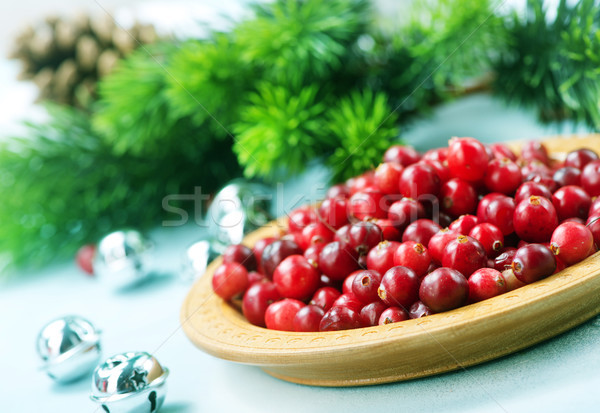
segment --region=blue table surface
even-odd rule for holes
[[[427,412],[529,412],[600,411],[600,316],[560,336],[528,349],[497,360],[454,372],[422,379],[385,385],[353,388],[322,388],[297,385],[275,379],[255,367],[224,361],[208,355],[195,348],[183,333],[179,321],[179,309],[191,285],[174,277],[160,278],[128,293],[113,293],[79,271],[72,262],[10,277],[0,281],[0,412],[96,412],[100,411],[89,399],[90,379],[67,385],[56,385],[40,370],[35,351],[35,339],[40,327],[53,318],[68,314],[76,314],[86,317],[102,330],[103,355],[107,356],[124,351],[151,351],[171,372],[167,397],[162,413],[213,412],[338,412],[388,411]],[[483,93],[439,106],[432,115],[404,127],[402,134],[407,142],[421,150],[444,145],[451,136],[473,136],[487,142],[541,137],[558,133],[585,132],[585,128],[564,123],[550,126],[539,125],[532,111],[510,107]],[[182,254],[186,246],[202,237],[206,230],[192,224],[176,228],[158,228],[150,234],[156,243],[155,261],[167,273],[178,274]],[[284,184],[282,209],[288,209],[303,195],[312,200],[321,192],[328,173],[316,164],[305,174]],[[15,65],[1,60],[0,69],[0,108],[4,111],[15,107],[13,97],[21,97],[21,106],[26,107],[35,94],[31,86],[14,84]],[[5,115],[0,120],[2,130],[18,130],[13,119]]]

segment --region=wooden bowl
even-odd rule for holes
[[[566,331],[600,313],[600,253],[589,258],[550,277],[497,297],[451,311],[389,325],[333,332],[305,333],[275,331],[253,326],[235,309],[226,303],[212,292],[211,283],[212,274],[222,261],[220,257],[208,267],[205,275],[195,283],[185,300],[181,312],[181,323],[185,332],[194,344],[208,353],[227,360],[259,366],[268,373],[276,377],[301,384],[325,386],[348,386],[369,385],[411,379],[460,369],[503,356],[535,344]],[[586,137],[554,138],[544,141],[555,157],[574,149],[588,147],[600,152],[600,135],[587,135]],[[270,224],[247,236],[245,244],[251,246],[259,239],[277,234],[284,222]]]

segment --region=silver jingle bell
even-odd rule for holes
[[[208,222],[209,233],[215,241],[215,245],[221,253],[229,244],[239,244],[247,233],[259,228],[273,219],[271,214],[273,193],[269,187],[261,184],[249,182],[243,179],[236,179],[220,190],[209,207],[206,218]]]
[[[118,413],[157,412],[163,404],[166,394],[166,379],[169,374],[169,370],[162,367],[154,357],[145,352],[127,352],[110,357],[101,364],[97,366],[94,372],[92,382],[92,389],[90,397],[93,401],[101,405],[103,412]]]
[[[182,257],[180,277],[185,281],[192,281],[204,274],[209,263],[215,259],[219,255],[218,251],[213,242],[206,240],[201,240],[194,243],[188,247]]]
[[[64,383],[77,380],[90,373],[97,364],[100,358],[101,352],[99,333],[89,321],[77,316],[66,316],[52,321],[43,327],[37,338],[37,351],[43,362],[43,368],[50,377],[59,382]]]
[[[151,263],[151,251],[153,247],[151,241],[138,231],[130,229],[113,232],[102,238],[98,244],[93,264],[94,272],[99,280],[114,289],[122,289],[130,287],[145,279],[149,274]]]

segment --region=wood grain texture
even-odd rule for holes
[[[302,384],[325,386],[351,386],[376,384],[411,379],[445,372],[470,366],[509,354],[540,342],[563,332],[600,313],[600,252],[593,256],[550,277],[497,297],[448,312],[388,325],[335,332],[299,333],[268,330],[249,324],[240,313],[222,300],[212,292],[211,281],[213,272],[222,262],[220,257],[210,265],[206,273],[194,284],[184,302],[181,311],[181,323],[185,332],[194,344],[208,353],[227,360],[259,366],[275,377]],[[557,159],[575,148],[588,147],[600,152],[600,135],[586,135],[585,137],[553,138],[544,141]],[[285,220],[279,220],[247,236],[244,243],[251,246],[260,238],[276,235],[285,227]]]

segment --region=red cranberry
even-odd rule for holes
[[[320,282],[320,273],[301,255],[291,255],[284,259],[276,268],[273,275],[273,280],[279,292],[283,297],[301,300],[305,300],[312,296],[319,286]]]
[[[468,279],[469,293],[469,302],[478,302],[505,293],[507,290],[506,282],[500,272],[491,268],[482,268],[473,273]]]
[[[288,223],[289,232],[300,232],[307,225],[312,222],[316,222],[318,218],[316,211],[312,207],[308,206],[301,206],[290,213],[288,217],[289,218]]]
[[[341,294],[336,288],[330,287],[322,287],[317,290],[313,296],[310,302],[311,305],[315,305],[321,307],[324,311],[328,311],[333,305],[333,304]]]
[[[588,217],[591,216],[595,216],[600,215],[600,197],[596,197],[592,202],[589,209],[588,213]]]
[[[442,229],[436,234],[431,238],[428,244],[428,251],[433,261],[434,261],[440,264],[444,255],[445,248],[449,242],[455,240],[458,234],[458,233],[446,229]]]
[[[349,242],[349,233],[351,226],[351,224],[346,224],[337,230],[334,236],[334,241],[337,241],[346,244]]]
[[[435,312],[442,312],[457,308],[465,304],[468,298],[469,288],[467,280],[461,273],[453,269],[442,267],[425,276],[422,281],[419,290],[419,297],[422,302]]]
[[[440,179],[434,168],[430,165],[425,163],[419,163],[408,166],[402,173],[399,182],[399,191],[403,196],[418,199],[423,196],[435,196],[438,194],[440,187]]]
[[[551,248],[555,255],[563,261],[567,265],[572,265],[588,257],[594,245],[594,238],[592,232],[584,225],[571,222],[566,222],[558,226],[554,231],[551,238]]]
[[[434,148],[436,149],[431,149],[426,152],[425,153],[422,158],[422,160],[435,161],[442,163],[447,160],[447,156],[448,148]]]
[[[383,240],[390,241],[401,241],[401,232],[394,226],[392,221],[388,219],[374,219],[371,221],[381,229],[382,233]]]
[[[248,273],[248,285],[250,286],[257,282],[265,282],[269,280],[263,275],[255,271],[251,271],[249,272]]]
[[[511,160],[512,161],[517,161],[517,157],[513,151],[507,146],[503,144],[499,143],[494,143],[489,146],[493,153],[495,158],[498,159],[503,159],[507,158]]]
[[[443,210],[454,216],[457,216],[474,213],[477,205],[477,194],[473,186],[468,182],[458,178],[454,178],[443,184],[440,191],[440,200]]]
[[[348,245],[361,255],[367,254],[367,252],[383,240],[383,235],[381,229],[375,224],[371,222],[359,222],[352,225],[348,232]]]
[[[581,185],[586,192],[592,197],[600,195],[600,160],[596,160],[588,163],[583,169],[580,177]]]
[[[346,199],[340,198],[328,198],[323,201],[319,207],[318,214],[321,221],[330,227],[336,229],[340,228],[348,223],[348,216],[347,203]]]
[[[308,262],[316,268],[318,267],[320,253],[326,244],[320,243],[316,244],[314,244],[310,246],[304,251],[303,255],[308,261]]]
[[[499,228],[492,224],[488,223],[477,224],[470,232],[469,236],[480,242],[484,249],[487,257],[495,257],[504,246],[504,237]]]
[[[485,146],[475,139],[471,138],[453,138],[450,142],[447,158],[448,166],[452,176],[471,182],[475,182],[480,180],[484,177],[487,167],[489,157],[486,152]]]
[[[442,184],[448,181],[451,177],[449,169],[445,164],[438,161],[428,160],[423,160],[425,161],[420,161],[433,167],[440,180],[440,184]]]
[[[541,244],[528,244],[518,249],[513,259],[512,268],[514,275],[522,282],[528,284],[537,281],[554,273],[556,266],[556,261],[551,251],[545,246]]]
[[[588,228],[592,233],[594,240],[594,245],[595,245],[597,249],[599,245],[600,247],[600,214],[596,215],[591,215],[586,222],[586,225]]]
[[[398,307],[389,307],[382,312],[378,321],[378,325],[383,325],[393,323],[404,321],[409,319],[409,316],[406,310]]]
[[[95,254],[96,249],[95,245],[91,244],[87,244],[82,246],[76,253],[76,262],[80,269],[89,275],[93,275],[93,261]]]
[[[536,160],[546,165],[549,165],[550,161],[546,147],[542,143],[538,141],[529,141],[525,143],[521,149],[521,157],[527,161],[531,161]]]
[[[399,192],[398,184],[403,168],[399,163],[391,162],[386,162],[379,165],[375,171],[374,180],[377,187],[385,194],[398,194]]]
[[[386,218],[389,207],[386,202],[384,195],[380,190],[372,189],[366,189],[366,190],[354,193],[348,203],[348,207],[350,214],[360,220],[365,220],[371,218]]]
[[[313,245],[320,244],[324,245],[332,241],[334,236],[334,232],[329,227],[324,224],[320,222],[317,222],[308,224],[302,231],[300,239],[299,246],[304,250]]]
[[[562,220],[573,217],[577,217],[582,219],[586,219],[591,203],[591,198],[581,187],[570,185],[558,189],[552,196],[552,203],[554,206],[559,220]]]
[[[387,149],[384,155],[383,160],[385,162],[394,162],[399,164],[405,167],[415,163],[421,159],[421,155],[417,151],[410,147],[406,146],[397,145],[393,145]]]
[[[225,250],[223,254],[223,263],[237,262],[241,264],[249,271],[253,271],[257,269],[257,262],[252,250],[248,247],[240,244],[236,245],[229,245]]]
[[[488,218],[484,222],[488,222],[498,227],[504,236],[508,235],[515,231],[514,227],[515,205],[513,198],[507,197],[503,197],[501,198],[497,198],[491,201],[487,206],[485,214]]]
[[[521,171],[518,165],[510,160],[505,158],[506,159],[494,159],[488,164],[484,182],[490,192],[496,192],[510,195],[514,193],[520,185],[522,180]]]
[[[479,223],[487,221],[487,208],[491,202],[497,199],[505,198],[506,196],[504,194],[496,193],[491,193],[482,197],[482,198],[479,202],[476,215]]]
[[[394,254],[395,252],[401,244],[399,242],[389,241],[383,241],[371,249],[367,255],[367,260],[366,264],[368,269],[377,271],[382,274],[394,265]]]
[[[544,197],[550,200],[552,199],[552,194],[548,188],[544,185],[531,181],[527,181],[522,184],[518,189],[515,195],[515,204],[518,205],[522,200],[529,199],[533,195]]]
[[[593,151],[589,149],[582,148],[568,153],[565,160],[565,167],[572,167],[581,170],[589,163],[593,161],[599,160],[598,155]]]
[[[377,300],[378,296],[377,290],[378,290],[381,280],[381,275],[379,272],[372,270],[364,270],[357,274],[353,279],[352,290],[353,294],[364,304],[368,304]]]
[[[415,319],[427,316],[435,313],[427,306],[421,301],[417,301],[410,307],[409,316],[411,319]]]
[[[276,268],[282,260],[291,255],[301,255],[303,252],[299,245],[295,242],[290,240],[277,240],[266,246],[262,254],[262,258],[261,262],[264,274],[270,279],[271,279]]]
[[[549,171],[545,173],[530,173],[524,177],[524,182],[529,181],[533,182],[538,183],[547,187],[551,191],[549,192],[554,192],[558,187],[556,182],[554,181],[552,172]]]
[[[550,240],[552,233],[558,224],[558,219],[556,211],[551,201],[545,198],[532,195],[529,199],[521,201],[515,210],[513,219],[515,232],[523,240],[529,242],[546,242]]]
[[[442,266],[450,268],[458,271],[466,277],[469,277],[472,273],[478,269],[486,266],[487,262],[487,258],[483,246],[475,239],[469,236],[459,235],[452,241],[447,244],[442,261]],[[432,307],[436,312],[436,309]]]
[[[362,191],[366,189],[374,186],[374,175],[373,171],[367,171],[361,175],[350,179],[346,182],[346,186],[347,186],[351,195],[357,192]]]
[[[418,292],[420,281],[416,273],[408,267],[396,266],[387,271],[382,278],[378,291],[379,298],[386,304],[392,306],[398,306],[407,308],[418,299]]]
[[[427,245],[432,237],[441,230],[441,227],[433,221],[428,219],[419,219],[408,226],[405,230],[402,239],[403,242],[410,241],[414,241],[422,244]]]
[[[321,320],[326,312],[320,307],[312,305],[307,305],[299,310],[296,314],[293,321],[294,331],[299,332],[318,332]]]
[[[360,314],[361,324],[366,327],[378,325],[378,322],[382,312],[389,306],[380,301],[375,301],[365,306],[360,310]]]
[[[418,277],[422,277],[426,274],[431,262],[431,257],[426,247],[419,243],[412,241],[407,241],[398,246],[395,251],[393,258],[393,266],[402,266],[410,268],[416,273]]]
[[[268,306],[265,313],[265,323],[267,328],[270,329],[284,331],[295,331],[294,326],[294,319],[296,314],[306,305],[300,301],[293,299],[287,298],[280,301],[275,302]]]
[[[356,270],[348,275],[344,280],[342,286],[342,293],[345,294],[352,293],[352,286],[354,278],[356,275],[363,271],[364,270]]]
[[[340,306],[336,306],[327,311],[320,322],[319,331],[334,331],[352,329],[362,327],[359,313],[348,307]]]
[[[463,215],[454,221],[449,225],[449,229],[458,234],[467,235],[475,226],[479,224],[479,220],[476,216],[472,215]]]
[[[332,185],[327,191],[326,194],[326,198],[329,199],[333,199],[337,198],[344,199],[348,199],[350,196],[350,192],[347,186],[343,184]]]
[[[319,255],[319,267],[323,273],[333,280],[342,280],[350,273],[358,268],[358,255],[354,249],[347,245],[335,241],[325,245],[325,246]]]
[[[251,285],[246,292],[243,298],[242,305],[242,311],[247,320],[254,325],[265,327],[265,312],[268,306],[282,298],[279,293],[274,283],[268,281]]]
[[[393,203],[388,212],[388,218],[398,229],[402,230],[412,222],[425,217],[426,215],[425,209],[421,203],[411,198],[404,198]]]
[[[359,313],[361,308],[363,307],[364,303],[357,298],[351,291],[350,293],[345,293],[339,296],[333,304],[332,308],[341,306],[342,307],[347,307],[358,313]]]
[[[268,237],[259,240],[255,243],[252,249],[254,255],[257,262],[257,267],[258,269],[262,269],[261,260],[262,262],[262,255],[265,248],[272,243],[278,239],[273,237],[272,237]]]
[[[573,167],[564,167],[556,170],[553,175],[553,179],[559,187],[570,185],[575,185],[580,186],[580,181],[581,171]]]
[[[212,282],[212,287],[216,294],[227,301],[240,294],[244,293],[248,285],[248,271],[240,264],[235,262],[223,264],[217,268],[213,275]]]
[[[511,265],[517,250],[516,248],[509,247],[503,249],[502,253],[497,256],[494,260],[493,268],[501,272],[511,267]]]

